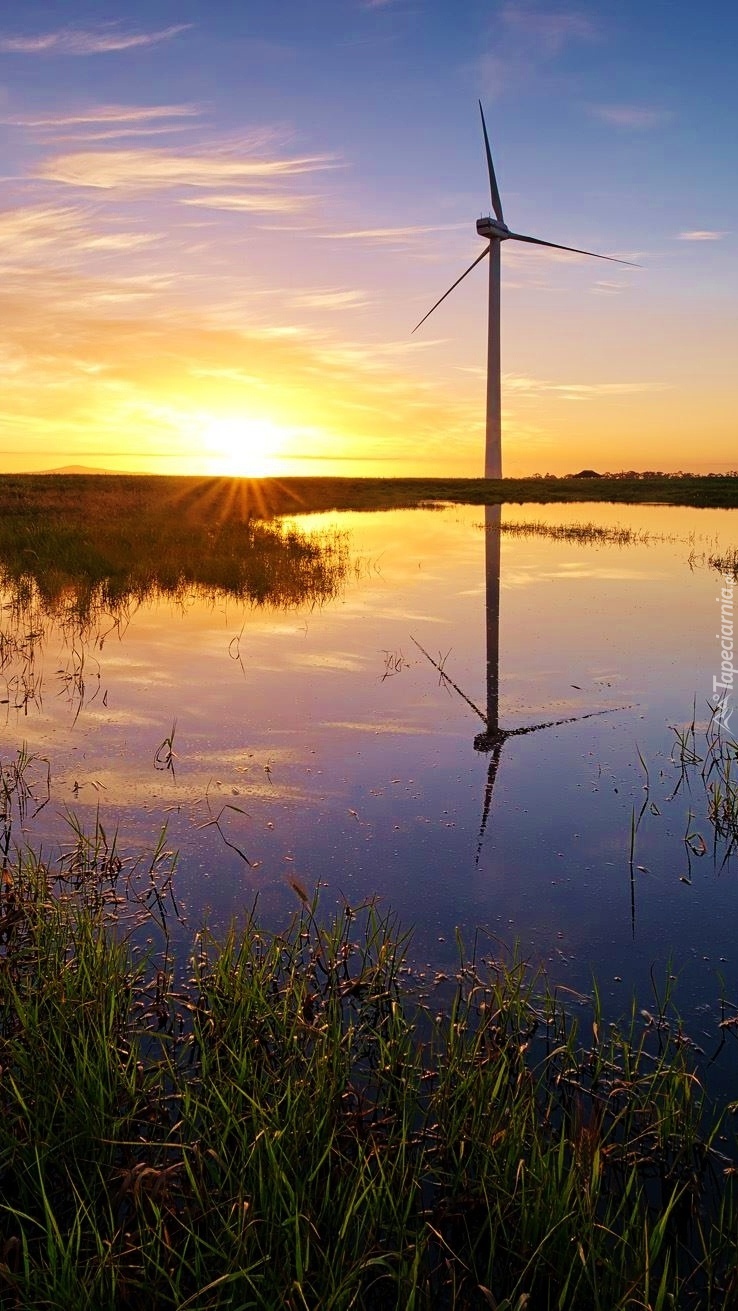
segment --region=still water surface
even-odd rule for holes
[[[738,862],[715,860],[699,770],[675,796],[674,725],[707,721],[707,701],[719,663],[720,574],[706,556],[738,544],[736,513],[651,506],[505,506],[502,525],[591,523],[632,529],[639,539],[623,545],[499,531],[499,512],[476,507],[305,517],[298,526],[309,534],[335,530],[348,534],[351,566],[334,600],[287,610],[247,606],[216,596],[146,602],[117,623],[108,615],[82,640],[57,623],[35,637],[35,695],[18,711],[11,687],[0,739],[4,763],[23,745],[50,763],[51,802],[25,824],[23,839],[52,851],[69,839],[68,810],[91,830],[97,813],[126,849],[152,848],[165,822],[168,845],[179,850],[176,897],[190,925],[223,926],[252,906],[257,892],[262,916],[276,927],[296,904],[289,878],[311,890],[320,881],[324,908],[378,894],[414,932],[410,954],[421,970],[454,972],[456,928],[469,941],[478,925],[547,967],[552,980],[589,993],[594,971],[609,1015],[627,1012],[635,989],[639,1005],[652,1006],[652,979],[678,974],[677,1000],[691,1033],[707,1047],[716,1040],[721,992],[738,1001]],[[175,724],[173,772],[154,759]],[[630,863],[631,826],[646,801]],[[528,734],[513,730],[572,719]],[[5,607],[5,628],[19,616]]]

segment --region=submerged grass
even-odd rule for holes
[[[672,796],[676,796],[685,785],[689,788],[692,780],[699,780],[706,799],[706,818],[712,830],[712,855],[724,867],[738,851],[738,742],[726,728],[723,715],[727,709],[727,720],[733,715],[727,702],[707,703],[709,714],[706,724],[697,729],[695,704],[691,722],[681,726],[672,726],[674,741],[672,757],[679,770]],[[692,854],[703,855],[709,848],[700,835],[697,847],[691,845]]]
[[[705,1128],[703,1099],[685,1047],[672,1040],[661,1009],[650,1050],[633,1027],[604,1031],[596,1000],[586,1036],[523,965],[462,958],[445,1014],[434,1016],[421,1008],[400,973],[405,940],[392,918],[370,903],[324,923],[300,886],[301,910],[282,934],[268,934],[253,915],[219,941],[205,930],[195,937],[189,966],[137,956],[116,895],[90,895],[90,886],[114,889],[117,874],[78,845],[76,863],[54,870],[27,853],[5,874],[0,921],[0,1305],[21,1308],[334,1308],[559,1308],[712,1308],[733,1306],[738,1296],[738,1262],[734,1165],[714,1149],[719,1122]]]
[[[645,530],[636,530],[620,525],[610,527],[596,524],[592,522],[572,522],[564,524],[551,524],[541,521],[522,522],[508,521],[500,523],[500,531],[506,535],[517,537],[539,536],[571,543],[581,543],[587,545],[647,545],[657,541],[665,540],[663,535],[650,533]]]

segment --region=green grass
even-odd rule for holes
[[[189,959],[141,958],[126,907],[142,905],[133,872],[122,860],[100,866],[98,845],[79,841],[60,871],[27,854],[4,873],[0,926],[0,1306],[30,1308],[300,1308],[535,1309],[728,1308],[738,1296],[736,1201],[732,1161],[714,1150],[719,1121],[710,1122],[686,1047],[672,1039],[664,1002],[650,1051],[634,1028],[604,1029],[596,1001],[582,1033],[525,965],[462,958],[442,1015],[422,1010],[401,972],[405,938],[373,903],[323,922],[298,884],[301,909],[282,934],[267,934],[253,915],[219,941],[204,930],[194,938]],[[141,880],[157,883],[161,851]]]
[[[173,514],[191,523],[207,521],[212,525],[229,521],[332,510],[384,510],[413,507],[440,501],[470,504],[581,502],[653,503],[722,507],[738,506],[738,476],[617,475],[598,478],[540,478],[492,480],[460,478],[371,478],[297,477],[261,480],[130,475],[5,475],[0,476],[0,521],[62,516],[67,520],[95,525],[115,518],[133,523],[139,517],[169,519]]]

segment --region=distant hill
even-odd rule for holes
[[[81,474],[98,475],[105,475],[112,474],[120,471],[115,471],[104,468],[80,465],[68,465],[51,469],[47,469],[36,471],[41,475],[77,475]]]

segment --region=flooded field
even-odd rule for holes
[[[718,1044],[738,993],[735,935],[738,889],[730,798],[730,725],[717,726],[708,706],[721,665],[721,600],[738,540],[733,511],[572,504],[556,506],[463,507],[307,516],[289,521],[303,554],[290,582],[276,570],[258,586],[190,570],[112,588],[99,577],[85,594],[26,565],[4,571],[0,748],[6,775],[23,750],[24,802],[16,789],[6,807],[6,842],[70,852],[83,833],[128,854],[165,848],[179,854],[172,885],[188,933],[204,919],[218,929],[258,904],[267,923],[280,924],[295,903],[294,881],[310,892],[319,883],[325,908],[378,895],[413,932],[409,957],[427,984],[455,969],[457,930],[469,945],[481,929],[485,955],[513,949],[546,967],[552,982],[589,994],[596,976],[607,1015],[627,1013],[635,991],[638,1006],[653,1015],[671,979],[688,1033],[708,1052]]]

